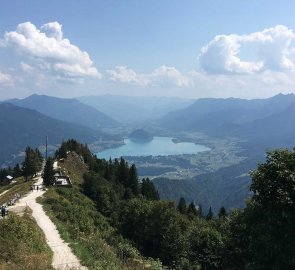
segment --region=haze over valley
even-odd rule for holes
[[[21,1],[11,0],[0,3],[0,269],[45,270],[51,269],[116,270],[295,270],[295,123],[295,2],[284,0],[237,1],[189,0],[68,1]]]
[[[295,94],[279,94],[271,98],[248,100],[230,98],[226,99],[204,99],[192,100],[183,108],[185,102],[181,99],[162,98],[156,102],[158,107],[162,102],[162,112],[156,120],[153,115],[145,114],[145,119],[141,122],[133,121],[129,118],[131,113],[127,108],[120,110],[120,119],[128,119],[132,122],[119,122],[98,109],[97,105],[88,105],[77,99],[67,99],[35,94],[26,98],[3,101],[0,105],[2,111],[1,126],[6,127],[2,133],[1,158],[2,166],[13,164],[22,158],[24,148],[27,144],[37,147],[44,151],[45,136],[49,138],[49,148],[53,153],[61,141],[72,137],[88,144],[92,150],[98,157],[107,159],[125,157],[130,164],[136,163],[140,177],[148,177],[153,180],[162,198],[177,200],[181,195],[188,201],[193,200],[207,209],[211,206],[215,212],[222,206],[229,208],[244,207],[245,199],[251,195],[248,191],[250,180],[248,173],[259,161],[263,160],[266,149],[292,147],[294,143],[294,129],[293,120],[295,116]],[[147,130],[151,135],[151,141],[130,141],[129,137],[133,130]],[[156,99],[148,97],[141,97],[142,102],[151,106]],[[132,104],[135,98],[124,96],[124,104]],[[98,96],[91,100],[100,100]],[[280,128],[273,129],[274,125]],[[114,98],[119,101],[119,96]],[[140,108],[141,103],[137,103]]]

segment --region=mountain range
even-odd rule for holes
[[[295,142],[292,138],[295,133],[295,128],[293,124],[293,119],[295,119],[295,94],[284,95],[280,94],[267,99],[261,99],[247,100],[231,98],[227,99],[199,99],[187,108],[169,113],[157,121],[158,125],[173,131],[200,131],[212,136],[221,137],[231,136],[251,140],[271,139],[274,141],[281,140],[290,141],[290,143]]]
[[[45,137],[48,136],[50,145],[59,144],[64,139],[73,138],[78,139],[85,143],[93,142],[102,138],[107,138],[108,136],[100,131],[92,129],[82,125],[63,121],[51,118],[34,110],[16,106],[9,103],[2,103],[0,106],[0,124],[1,128],[0,137],[0,168],[3,163],[12,159],[16,156],[28,146],[37,147],[45,144]]]
[[[103,127],[115,127],[119,125],[119,123],[110,117],[98,110],[79,101],[75,99],[69,99],[53,97],[50,96],[34,94],[24,99],[14,99],[6,101],[18,106],[35,110],[43,114],[56,119],[68,122],[84,125],[91,128],[95,129]]]
[[[99,110],[103,112],[119,122],[129,125],[137,124],[141,124],[144,122],[160,118],[166,114],[170,111],[177,110],[185,108],[195,101],[191,99],[185,99],[173,97],[151,97],[129,96],[107,95],[101,95],[99,96],[86,96],[77,98],[78,100]]]

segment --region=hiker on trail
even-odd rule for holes
[[[39,190],[39,186],[37,184],[37,192]]]
[[[30,189],[32,193],[33,191],[33,186],[30,186]]]
[[[1,214],[2,218],[4,218],[6,213],[5,207],[2,206],[1,210]]]

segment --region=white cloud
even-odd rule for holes
[[[107,70],[110,80],[115,82],[130,83],[139,86],[150,86],[175,87],[185,87],[189,86],[190,82],[189,78],[183,75],[174,67],[168,67],[164,65],[157,68],[149,74],[137,74],[134,70],[129,68],[125,66],[117,66],[112,70]]]
[[[26,22],[18,25],[15,31],[5,32],[3,44],[7,47],[13,48],[29,62],[22,66],[23,70],[28,70],[28,66],[33,67],[41,71],[49,72],[58,77],[69,78],[69,79],[91,77],[100,78],[101,75],[94,66],[87,52],[81,50],[67,39],[63,37],[62,26],[57,22],[52,22],[45,24],[38,29],[35,25],[29,22]]]
[[[231,74],[229,73],[248,74],[259,72],[266,70],[280,71],[285,70],[293,70],[295,67],[295,47],[294,45],[295,35],[293,31],[285,26],[279,25],[272,28],[266,29],[260,32],[256,32],[246,35],[219,35],[202,48],[198,58],[201,66],[206,72],[218,74],[218,73]]]
[[[148,77],[147,79],[146,75],[141,75],[137,74],[134,70],[129,68],[125,66],[116,66],[114,70],[107,70],[107,72],[109,75],[110,80],[116,82],[129,83],[141,86],[145,86],[149,84],[150,83]]]
[[[2,73],[0,70],[0,86],[12,86],[13,84],[13,79],[11,75],[6,73]]]
[[[154,70],[149,77],[153,83],[163,86],[169,86],[186,87],[190,85],[190,81],[189,78],[181,74],[181,72],[174,67],[168,67],[164,65]]]

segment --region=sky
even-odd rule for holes
[[[0,2],[0,100],[12,98],[22,98],[34,93],[63,97],[71,97],[108,94],[140,96],[172,96],[188,98],[218,97],[263,98],[272,96],[279,93],[295,93],[295,1],[285,0],[164,0],[103,0],[62,0],[42,1],[38,0],[11,0]]]

